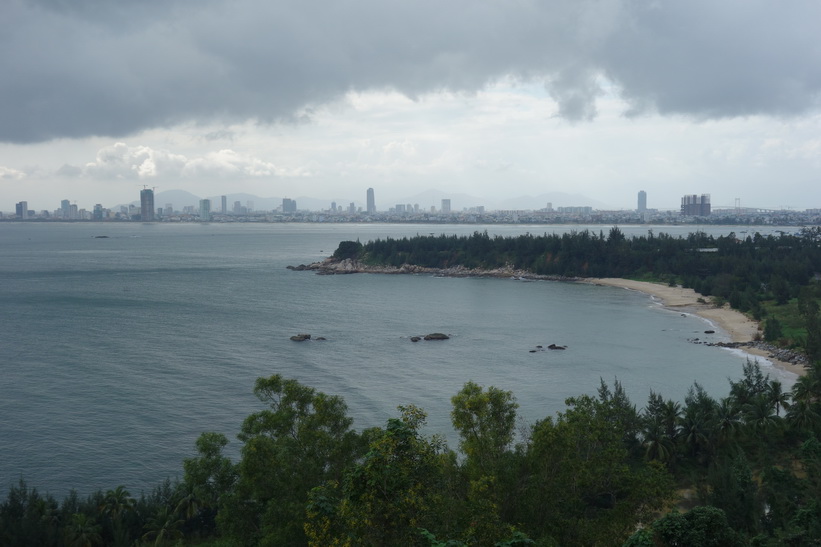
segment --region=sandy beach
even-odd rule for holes
[[[728,334],[733,342],[751,342],[759,331],[759,326],[757,322],[752,320],[743,314],[726,306],[722,308],[717,308],[707,303],[699,302],[700,295],[693,290],[679,287],[671,287],[666,285],[615,278],[590,278],[582,281],[588,283],[622,288],[639,291],[658,298],[665,307],[695,314],[716,324]],[[776,366],[800,376],[806,373],[804,367],[769,357],[767,352],[756,348],[742,348],[753,358],[764,358],[770,361]]]

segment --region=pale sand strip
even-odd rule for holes
[[[741,313],[728,307],[720,308],[697,301],[701,296],[693,290],[680,287],[671,287],[667,285],[616,278],[588,278],[580,281],[587,283],[624,288],[639,291],[659,298],[664,306],[668,308],[686,308],[682,311],[690,312],[713,322],[729,334],[733,342],[745,342],[752,341],[759,330],[759,324]],[[762,357],[768,360],[778,367],[803,377],[806,372],[803,366],[793,364],[771,358],[766,351],[755,348],[746,347],[741,349],[754,357]]]

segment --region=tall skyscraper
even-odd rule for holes
[[[211,200],[207,199],[201,199],[199,202],[199,217],[201,222],[207,222],[211,220]]]
[[[22,220],[28,220],[28,206],[26,201],[21,201],[16,204],[16,216]]]
[[[69,200],[65,199],[61,201],[61,215],[64,220],[66,220],[70,218],[70,204]]]
[[[376,212],[374,192],[373,188],[367,188],[367,205],[366,210],[367,214],[375,214]]]
[[[227,204],[227,196],[222,194],[221,199],[221,212],[222,214],[226,214],[228,213]]]
[[[140,207],[141,220],[145,222],[150,222],[154,221],[154,193],[153,189],[146,189],[141,190],[140,195],[141,209]]]
[[[647,208],[647,196],[646,192],[642,190],[638,194],[638,198],[637,211],[640,213],[646,212]]]
[[[451,200],[449,199],[442,199],[441,202],[441,212],[444,213],[450,213],[451,211]]]
[[[282,209],[283,213],[295,213],[297,210],[297,206],[296,201],[288,198],[283,198],[282,203]]]

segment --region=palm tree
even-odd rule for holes
[[[790,406],[790,397],[789,393],[783,391],[782,383],[777,380],[772,380],[769,384],[767,396],[768,396],[770,404],[774,406],[776,415],[780,415],[781,408],[787,410]]]
[[[67,545],[74,547],[91,547],[102,544],[101,530],[101,526],[95,522],[84,513],[74,513],[70,522],[66,527],[64,532]]]
[[[679,433],[679,422],[681,415],[681,404],[670,399],[664,404],[663,411],[664,422],[667,434],[671,439],[675,440]]]
[[[147,531],[143,536],[144,541],[154,539],[154,545],[157,546],[166,540],[171,539],[180,539],[183,534],[179,529],[184,522],[178,518],[176,514],[167,507],[164,506],[158,510],[156,515],[149,520],[145,527]]]
[[[771,431],[779,424],[780,418],[774,413],[774,409],[767,397],[763,396],[757,396],[744,406],[744,416],[745,422],[751,429],[754,433],[765,434]]]
[[[196,516],[205,505],[198,495],[195,488],[187,483],[182,483],[179,490],[180,499],[175,508],[175,512],[186,519],[190,519]]]
[[[657,460],[666,463],[671,461],[674,451],[674,444],[672,439],[667,435],[664,425],[655,421],[646,428],[644,436],[645,457],[649,460]]]
[[[793,401],[804,401],[809,403],[817,401],[821,392],[821,381],[819,381],[819,377],[813,369],[807,375],[799,377],[793,387]]]
[[[720,399],[715,411],[715,425],[719,443],[724,444],[733,439],[736,435],[741,424],[741,416],[738,408],[731,397]]]
[[[130,497],[130,494],[123,485],[118,485],[116,489],[107,491],[102,504],[100,505],[99,510],[104,514],[110,516],[113,522],[118,522],[125,512],[133,511],[136,504],[135,498]]]
[[[814,431],[821,423],[821,415],[816,411],[814,403],[809,402],[804,399],[798,399],[792,405],[786,413],[786,422],[791,429],[798,431]]]
[[[123,526],[122,520],[124,515],[135,510],[136,500],[130,496],[130,494],[123,485],[119,485],[113,490],[108,490],[105,495],[103,502],[99,507],[100,512],[110,518],[112,525],[112,531],[114,539],[114,543],[118,545],[130,543],[127,531]]]
[[[688,408],[680,422],[681,426],[681,435],[683,442],[691,457],[697,457],[702,461],[707,455],[707,450],[709,442],[707,421],[703,413],[699,412],[692,408]]]

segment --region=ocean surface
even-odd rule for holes
[[[456,438],[449,421],[450,399],[468,380],[514,392],[524,425],[563,410],[566,397],[595,392],[601,379],[621,382],[640,409],[652,390],[680,401],[695,380],[716,397],[727,395],[729,378],[739,378],[745,358],[742,353],[690,343],[690,339],[728,340],[722,332],[703,334],[711,325],[696,317],[666,310],[646,295],[621,289],[560,282],[379,275],[320,276],[285,268],[329,256],[341,240],[481,231],[504,235],[558,233],[583,226],[510,226],[343,224],[94,224],[2,223],[0,235],[0,495],[20,479],[61,499],[73,488],[82,495],[123,485],[133,493],[148,492],[166,478],[182,478],[182,459],[195,455],[194,442],[202,431],[218,431],[230,438],[229,453],[236,458],[241,445],[235,438],[244,417],[264,407],[252,394],[255,378],[280,374],[346,400],[356,428],[384,425],[399,405],[414,404],[429,412],[426,434],[443,433],[455,449]],[[432,332],[450,333],[449,341],[411,343],[409,337]],[[763,364],[766,371],[790,388],[795,376]],[[328,340],[294,343],[288,337],[301,332],[324,337]],[[655,231],[685,236],[693,227],[651,227]],[[716,233],[755,231],[747,227],[706,227]],[[552,343],[568,346],[566,351],[529,352]],[[648,226],[620,227],[627,235],[647,233]]]

